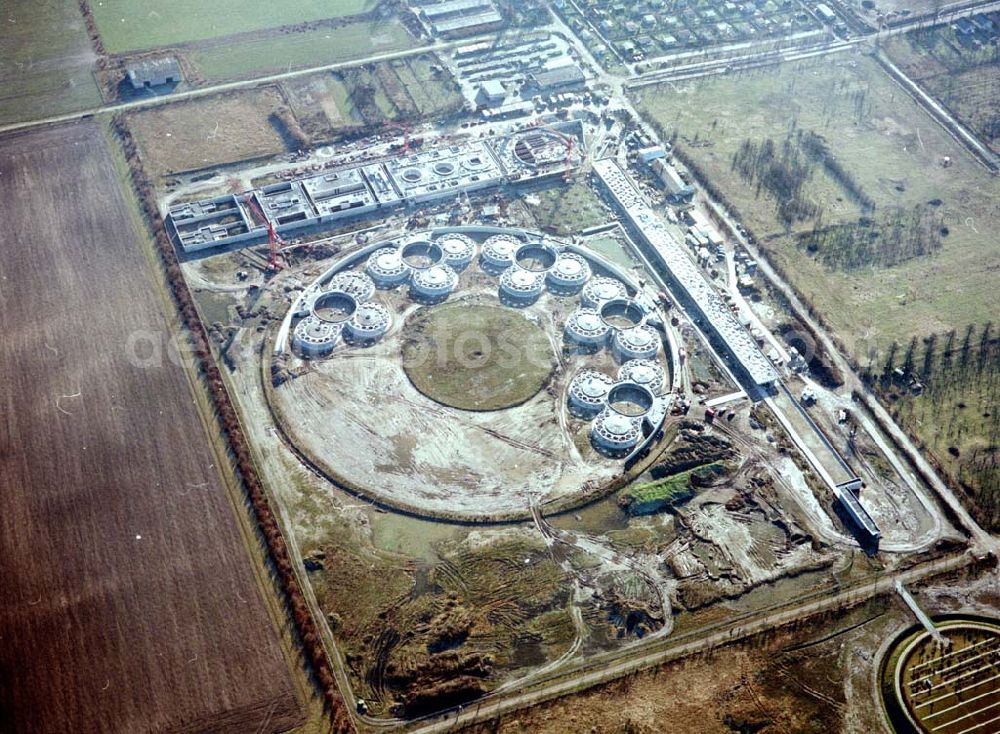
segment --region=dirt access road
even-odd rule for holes
[[[0,531],[0,732],[271,732],[286,731],[300,720],[300,711],[272,619],[266,609],[226,489],[184,369],[166,360],[148,359],[150,341],[163,345],[170,331],[137,227],[138,213],[122,192],[110,142],[101,126],[89,122],[0,139],[0,198],[4,203],[0,267],[0,494],[4,500]],[[137,360],[128,340],[138,333],[146,343],[145,359]]]
[[[510,697],[493,701],[488,697],[463,709],[426,719],[422,725],[411,730],[410,734],[434,734],[459,730],[468,725],[490,721],[501,715],[610,681],[627,674],[712,648],[851,603],[857,603],[881,594],[895,593],[895,582],[909,583],[960,568],[971,562],[971,555],[965,554],[924,564],[911,570],[885,576],[867,584],[778,611],[762,614],[696,639],[682,642],[668,638],[644,653],[640,647],[618,652],[615,659]]]

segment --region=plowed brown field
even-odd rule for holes
[[[0,732],[278,732],[294,727],[301,714],[274,627],[258,591],[250,561],[183,369],[166,360],[130,360],[129,336],[140,332],[165,345],[169,326],[103,131],[93,122],[0,139],[0,525]]]

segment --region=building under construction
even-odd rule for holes
[[[569,172],[579,164],[579,139],[574,135],[547,128],[530,128],[496,138],[425,149],[421,151],[334,170],[233,195],[175,205],[167,212],[170,226],[185,253],[254,241],[379,210],[423,203],[514,182],[528,182]]]

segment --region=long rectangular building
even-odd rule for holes
[[[764,355],[750,334],[742,325],[719,294],[691,259],[680,242],[673,236],[645,200],[616,160],[608,158],[594,162],[594,170],[626,218],[628,223],[650,251],[654,263],[662,266],[673,285],[677,286],[697,309],[712,332],[709,336],[740,366],[747,377],[758,386],[765,387],[774,383],[779,376],[774,366]]]
[[[168,222],[185,253],[265,239],[269,222],[281,234],[383,209],[426,202],[497,186],[508,181],[528,181],[565,172],[566,135],[546,128],[521,131],[486,140],[474,140],[448,146],[430,147],[409,155],[402,155],[375,162],[357,164],[294,180],[281,182],[239,194],[174,205],[168,209]]]

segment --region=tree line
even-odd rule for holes
[[[810,232],[798,234],[798,244],[830,267],[846,270],[875,266],[892,267],[914,258],[932,254],[941,248],[943,228],[940,216],[922,204],[913,208],[891,207],[885,210],[876,218],[863,216],[854,222],[825,226],[818,219]]]
[[[921,449],[929,449],[940,465],[974,501],[971,512],[990,531],[1000,530],[1000,328],[988,321],[981,326],[971,324],[962,329],[920,339],[915,337],[904,347],[897,343],[892,344],[878,373],[869,368],[864,375],[866,380],[890,406],[894,417],[915,437]]]
[[[319,689],[331,716],[331,730],[339,734],[351,732],[351,724],[331,666],[319,628],[306,601],[295,570],[295,565],[258,473],[237,413],[225,387],[221,373],[211,350],[209,337],[198,315],[193,296],[187,286],[174,248],[157,205],[155,193],[137,152],[137,147],[125,117],[119,113],[113,117],[112,128],[120,141],[128,162],[133,186],[153,235],[175,303],[191,342],[192,354],[197,360],[202,381],[208,392],[229,447],[237,476],[246,490],[287,606]]]

